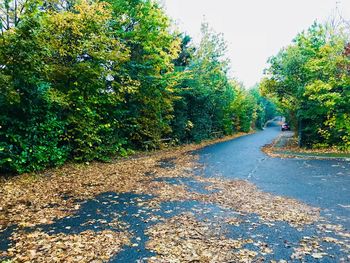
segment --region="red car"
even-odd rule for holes
[[[289,127],[288,123],[283,123],[281,126],[281,131],[290,131],[290,125]]]

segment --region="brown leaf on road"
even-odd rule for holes
[[[30,233],[15,233],[11,238],[14,245],[13,247],[9,249],[6,256],[11,257],[14,262],[36,262],[40,263],[55,262],[90,262],[94,260],[97,262],[107,262],[111,257],[119,252],[123,245],[129,244],[129,236],[124,233],[120,233],[106,230],[101,232],[87,231],[77,234],[70,235],[62,234],[50,235],[43,232],[37,231]]]
[[[189,214],[181,214],[156,225],[147,230],[146,234],[150,235],[150,241],[147,242],[147,248],[157,253],[157,255],[150,258],[148,262],[152,263],[167,262],[250,262],[258,253],[242,248],[245,244],[252,243],[252,240],[236,239],[238,240],[231,239],[224,236],[219,229],[210,224],[197,221],[193,215]]]

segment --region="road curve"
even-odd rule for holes
[[[264,191],[297,199],[313,206],[322,208],[322,213],[335,223],[340,223],[350,229],[350,162],[334,160],[314,160],[292,159],[272,158],[268,156],[261,151],[261,147],[273,140],[280,132],[278,127],[272,127],[260,132],[230,141],[210,146],[205,148],[199,152],[200,156],[200,161],[205,167],[205,176],[214,177],[219,175],[231,179],[242,179],[247,180],[255,184]]]

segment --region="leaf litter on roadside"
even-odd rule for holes
[[[128,234],[121,232],[120,233],[106,230],[100,232],[90,231],[70,235],[62,234],[50,235],[43,232],[37,231],[29,233],[15,233],[12,238],[16,245],[8,250],[5,256],[11,257],[14,262],[36,262],[40,263],[55,262],[105,262],[109,260],[111,256],[118,252],[122,247],[122,246],[130,243]]]
[[[257,254],[256,252],[242,248],[246,244],[253,243],[253,240],[238,239],[236,240],[228,238],[222,233],[219,225],[215,225],[198,221],[192,214],[181,214],[156,225],[147,230],[147,233],[150,237],[150,241],[147,242],[147,248],[157,253],[157,256],[151,257],[149,262],[219,262],[250,262]]]
[[[239,180],[228,180],[217,178],[203,178],[193,171],[202,169],[193,151],[201,148],[207,144],[191,145],[166,151],[161,151],[151,154],[118,161],[114,163],[92,163],[88,165],[67,165],[61,168],[49,170],[39,176],[23,175],[1,182],[0,195],[0,232],[12,224],[21,227],[32,227],[42,224],[51,224],[56,220],[75,214],[80,208],[80,201],[92,199],[100,194],[108,192],[146,194],[152,198],[147,201],[141,201],[137,204],[141,207],[153,208],[153,211],[158,211],[162,203],[177,201],[183,202],[192,200],[208,204],[212,204],[244,214],[256,214],[267,224],[276,221],[284,221],[295,227],[300,228],[308,224],[312,224],[320,220],[319,210],[290,198],[272,195],[261,191],[250,182]],[[170,183],[163,179],[169,178],[189,178],[197,182],[204,183],[208,193],[198,193],[185,184]],[[26,240],[32,240],[30,236],[26,233],[20,231],[12,238],[15,249],[11,255],[20,257],[28,254],[16,242],[27,244]],[[233,248],[243,241],[227,239],[226,238],[208,235],[221,244],[224,249]],[[247,259],[255,257],[255,251],[244,250],[234,253],[230,250],[227,257]],[[200,244],[215,256],[216,247],[213,243],[205,244],[201,240]],[[202,230],[206,228],[201,223],[187,217],[194,224],[190,228],[198,228]],[[241,224],[236,218],[225,219],[227,224],[238,225]],[[156,235],[150,229],[151,239],[148,247],[153,247],[156,243],[152,239]],[[37,238],[37,242],[52,237],[42,233]],[[145,221],[156,222],[160,218],[154,215]],[[199,245],[189,238],[191,246]],[[271,253],[270,248],[265,248],[264,254]],[[203,253],[203,258],[211,256]],[[92,225],[99,222],[87,222]],[[94,250],[99,251],[98,244]],[[58,240],[56,236],[50,240]],[[101,231],[99,235],[107,234]],[[218,260],[213,262],[226,262]],[[98,243],[103,247],[103,242]],[[115,221],[116,226],[120,223]]]

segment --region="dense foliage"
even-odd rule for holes
[[[142,149],[149,146],[158,147],[165,137],[179,143],[197,141],[239,131],[248,131],[252,128],[261,128],[265,120],[265,103],[256,90],[247,91],[239,84],[228,77],[228,61],[225,57],[225,43],[220,34],[216,34],[204,24],[202,29],[203,37],[198,47],[192,45],[190,37],[172,31],[171,22],[156,2],[150,0],[68,1],[6,0],[1,6],[0,82],[0,172],[28,172],[62,164],[68,160],[84,161],[97,160],[106,160],[115,155],[126,155],[132,149]]]
[[[334,147],[345,150],[350,150],[350,58],[348,34],[344,34],[344,28],[333,28],[328,25],[315,24],[308,31],[300,34],[294,39],[293,44],[283,49],[274,57],[270,58],[270,66],[267,70],[267,76],[261,84],[261,89],[264,94],[273,98],[289,117],[295,127],[299,132],[301,145],[309,147]]]

